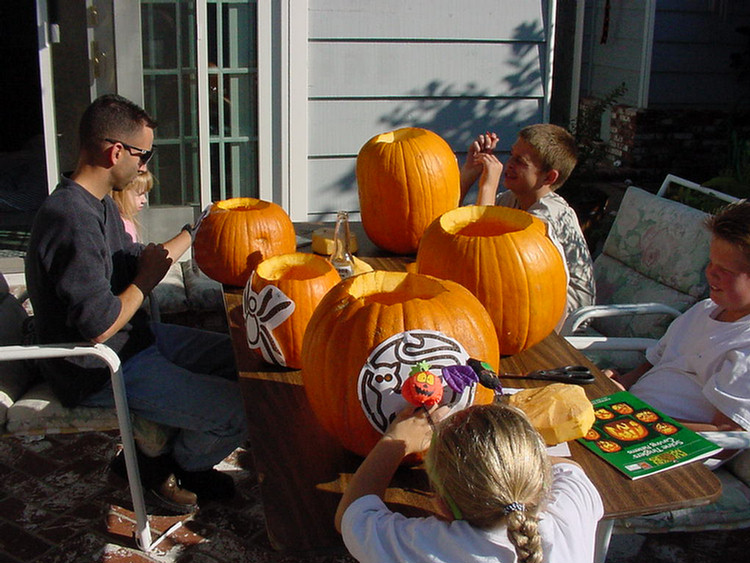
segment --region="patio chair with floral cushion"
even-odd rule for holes
[[[596,258],[594,265],[598,304],[575,311],[566,320],[562,333],[600,367],[616,367],[625,372],[646,360],[643,351],[660,338],[672,320],[696,302],[709,296],[704,270],[708,262],[710,235],[703,225],[707,213],[662,197],[669,182],[710,194],[726,203],[737,199],[670,175],[656,195],[636,187],[628,188],[600,256]],[[750,432],[704,433],[706,437],[729,449],[745,450],[715,471],[722,485],[722,494],[718,500],[706,505],[617,520],[605,528],[607,537],[599,543],[606,546],[609,534],[681,532],[736,529],[750,527],[750,449]],[[606,550],[597,554],[597,561],[604,561]]]
[[[708,296],[705,268],[708,263],[710,235],[704,225],[706,213],[678,202],[658,196],[636,187],[628,187],[601,253],[593,262],[598,304],[572,312],[565,321],[561,333],[600,367],[616,367],[626,370],[638,366],[645,359],[641,351],[661,337],[673,319],[698,301]],[[697,185],[669,175],[665,183],[680,181],[693,186]],[[721,193],[728,201],[736,199]]]

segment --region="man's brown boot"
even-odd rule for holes
[[[142,485],[145,490],[151,492],[156,499],[167,509],[173,512],[184,514],[194,512],[197,508],[197,495],[186,488],[180,486],[172,471],[173,462],[170,455],[163,455],[156,457],[148,457],[136,447],[136,453]],[[127,475],[124,454],[122,449],[111,462],[110,467],[114,473],[127,481]]]
[[[151,491],[161,502],[173,510],[178,512],[187,513],[194,512],[197,508],[197,495],[193,492],[184,488],[180,487],[174,474],[170,474],[164,482],[157,487],[153,487]]]

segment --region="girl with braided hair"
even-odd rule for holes
[[[434,407],[429,416],[423,408],[406,408],[394,421],[351,479],[338,507],[335,523],[352,555],[360,562],[441,562],[562,563],[589,562],[593,560],[596,525],[604,510],[599,495],[578,464],[566,459],[548,457],[544,443],[521,410],[497,403],[470,407],[439,422],[433,430],[431,422],[447,415],[448,407]],[[405,455],[423,451],[429,445],[425,465],[435,496],[435,517],[409,518],[389,510],[383,502],[385,490]]]

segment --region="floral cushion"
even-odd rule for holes
[[[683,312],[695,303],[696,299],[687,294],[661,284],[632,269],[623,266],[622,263],[611,257],[601,254],[596,260],[595,275],[597,290],[597,302],[601,304],[617,304],[653,302],[667,304]],[[636,315],[627,315],[595,319],[591,324],[600,333],[607,336],[657,338],[662,336],[673,319],[672,316],[660,314]]]
[[[119,428],[116,410],[112,408],[85,407],[67,408],[63,407],[53,394],[48,384],[43,382],[35,385],[8,409],[7,432],[11,434],[36,436],[50,434],[115,430]],[[131,414],[133,432],[140,449],[148,455],[155,456],[162,452],[175,433],[174,429],[152,422]]]
[[[603,253],[618,260],[628,267],[657,282],[698,299],[706,293],[707,287],[703,270],[708,262],[710,236],[703,224],[707,214],[683,204],[656,196],[638,188],[630,187],[624,197],[603,249]]]
[[[5,424],[7,417],[7,412],[11,405],[30,387],[35,375],[28,367],[27,363],[23,361],[0,362],[0,427]],[[27,315],[23,307],[9,291],[4,277],[0,274],[0,346],[22,344],[24,335],[23,330],[23,325]]]
[[[171,266],[163,280],[153,289],[152,294],[156,300],[160,312],[165,314],[176,313],[185,313],[188,309],[188,305],[187,298],[183,276],[182,263],[178,262]]]
[[[224,315],[224,306],[222,288],[221,284],[205,275],[197,266],[194,261],[190,260],[182,263],[183,276],[188,305],[191,311],[204,312],[217,312]]]
[[[614,533],[655,533],[736,529],[750,526],[750,488],[725,469],[719,469],[715,473],[722,485],[722,494],[716,502],[698,507],[679,509],[646,516],[635,517],[615,520]]]
[[[708,288],[704,271],[708,261],[710,236],[703,224],[706,214],[683,204],[659,197],[636,187],[630,187],[624,197],[601,254],[594,263],[598,304],[610,304],[655,302],[667,304],[683,312],[698,300],[707,296]],[[593,327],[602,334],[612,336],[659,338],[672,320],[667,316],[646,315],[637,317],[619,317],[594,320]]]
[[[726,465],[728,470],[736,477],[749,487],[750,487],[750,449],[746,449],[728,461]]]

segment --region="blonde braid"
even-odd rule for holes
[[[551,483],[551,469],[544,442],[523,413],[514,407],[498,403],[471,407],[455,414],[439,425],[425,461],[430,478],[438,494],[473,526],[483,529],[489,529],[506,523],[508,537],[515,547],[520,562],[538,563],[542,562],[542,547],[537,517]]]
[[[541,536],[538,529],[538,520],[536,515],[532,515],[522,511],[516,511],[509,514],[507,520],[507,531],[508,537],[515,547],[518,561],[518,563],[541,563],[543,558]]]

